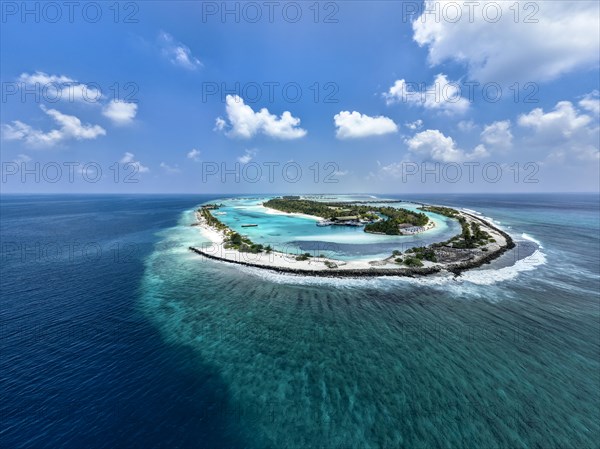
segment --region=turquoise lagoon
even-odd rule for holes
[[[320,227],[316,226],[317,220],[301,216],[270,213],[262,204],[272,197],[230,198],[214,201],[222,205],[218,212],[217,218],[232,229],[249,237],[253,242],[270,245],[277,250],[290,253],[297,253],[309,252],[314,255],[323,254],[340,259],[353,259],[387,257],[396,249],[403,250],[416,246],[424,246],[432,243],[446,240],[460,232],[460,226],[456,221],[434,213],[426,212],[430,219],[434,221],[435,228],[415,236],[390,236],[365,233],[362,227],[336,226]],[[326,196],[323,201],[374,201],[373,197],[349,196]],[[372,203],[373,207],[378,206],[391,206],[416,211],[420,204],[412,202],[392,203]],[[257,224],[257,227],[242,227],[243,224]],[[320,197],[311,197],[312,200]]]

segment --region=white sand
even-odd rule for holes
[[[272,215],[280,215],[291,216],[309,219],[319,221],[323,220],[323,218],[321,217],[300,213],[290,213],[281,211],[267,207],[263,205],[261,205],[261,212]]]
[[[367,259],[347,261],[336,260],[331,258],[311,257],[307,260],[296,260],[297,254],[285,253],[274,251],[269,253],[263,252],[257,254],[244,252],[231,248],[225,248],[224,242],[226,237],[224,232],[210,226],[199,213],[195,213],[198,220],[198,227],[203,236],[211,243],[196,247],[209,255],[228,261],[242,262],[258,266],[314,271],[321,270],[363,270],[373,268],[382,269],[392,269],[396,270],[409,269],[394,262],[395,257],[389,257],[385,259]],[[488,252],[480,254],[476,258],[482,258],[506,245],[506,239],[500,233],[480,222],[468,214],[463,214],[469,224],[473,221],[479,222],[483,230],[491,235],[497,242],[486,245]],[[445,264],[423,261],[425,267],[439,266],[443,268]],[[337,266],[332,269],[327,266],[326,262],[332,263]],[[307,218],[319,218],[306,215]],[[276,211],[277,214],[287,214]]]

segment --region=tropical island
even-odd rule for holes
[[[342,202],[323,202],[291,197],[285,197],[271,199],[263,204],[265,207],[288,213],[297,213],[324,218],[316,226],[342,225],[347,226],[364,226],[364,232],[391,235],[409,235],[425,231],[432,228],[435,224],[423,213],[415,213],[406,209],[390,207],[380,207]]]
[[[215,216],[220,205],[207,203],[196,210],[196,222],[192,226],[198,226],[210,243],[201,247],[195,246],[189,249],[205,257],[230,263],[295,274],[338,277],[381,276],[420,276],[443,272],[459,274],[465,270],[475,268],[489,262],[515,246],[509,235],[482,218],[463,211],[443,206],[421,204],[416,211],[395,207],[356,202],[316,201],[297,196],[286,196],[269,199],[261,204],[267,213],[297,215],[316,220],[317,226],[362,226],[366,233],[401,236],[430,231],[435,225],[425,212],[441,215],[459,223],[461,232],[445,241],[401,249],[401,244],[386,257],[369,260],[337,260],[322,254],[301,253],[286,251],[258,243],[230,228]]]

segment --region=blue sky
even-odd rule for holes
[[[2,84],[2,192],[154,192],[169,193],[368,192],[376,193],[597,191],[599,187],[598,103],[600,37],[597,2],[484,2],[469,15],[465,2],[273,2],[272,18],[263,2],[226,4],[234,12],[222,17],[223,2],[121,2],[117,10],[112,2],[94,3],[84,11],[57,1],[58,9],[28,2],[28,15],[20,2],[2,2],[0,73]],[[252,24],[259,9],[262,17]]]

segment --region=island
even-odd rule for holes
[[[345,226],[364,226],[364,231],[370,233],[392,235],[411,235],[427,231],[436,225],[423,213],[416,213],[402,208],[369,206],[356,203],[342,202],[323,202],[297,198],[284,197],[271,199],[263,204],[265,207],[289,213],[297,213],[324,218],[316,226],[340,225]]]
[[[233,230],[215,216],[220,206],[216,204],[208,204],[200,207],[195,211],[196,223],[191,224],[199,228],[210,243],[202,246],[191,246],[190,250],[209,259],[285,273],[332,277],[419,276],[448,272],[458,275],[462,272],[490,262],[515,246],[510,236],[487,220],[473,214],[444,206],[422,204],[414,211],[402,208],[357,202],[316,201],[299,196],[287,196],[269,199],[261,205],[271,213],[298,215],[314,219],[318,226],[361,226],[365,232],[393,236],[401,236],[424,232],[433,228],[434,223],[425,212],[441,215],[460,223],[461,232],[445,241],[393,251],[387,257],[368,260],[337,260],[322,254],[284,252],[270,246],[254,242],[248,237]]]

